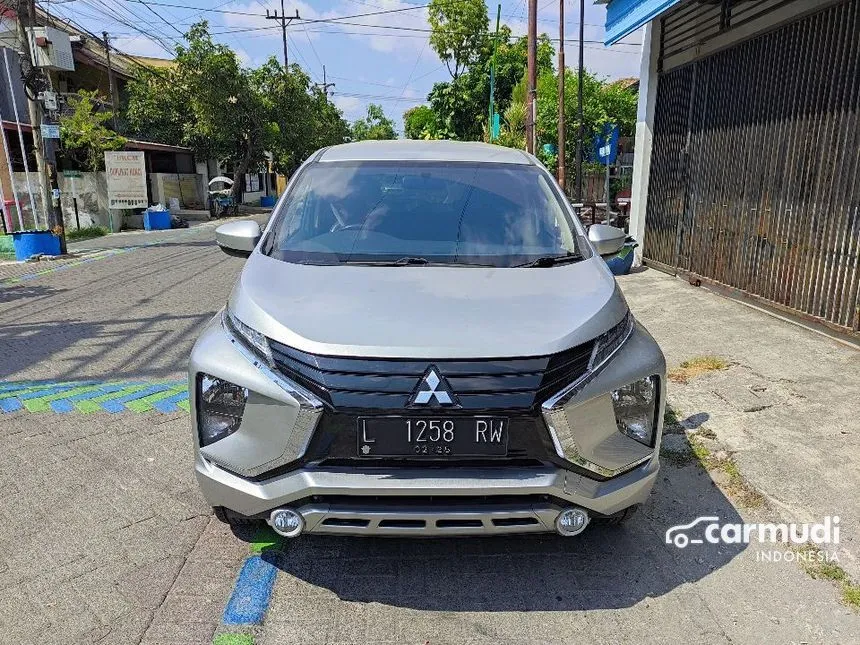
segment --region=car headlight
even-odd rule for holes
[[[197,393],[198,427],[200,446],[204,447],[225,438],[237,431],[241,423],[248,396],[248,389],[225,380],[202,373],[197,376]]]
[[[658,377],[653,375],[636,381],[617,389],[612,392],[612,399],[618,430],[629,437],[649,447],[653,447],[654,443],[656,426],[656,412],[658,385]]]
[[[609,359],[628,339],[632,333],[634,326],[634,319],[629,309],[623,319],[616,325],[596,339],[591,358],[588,367],[588,371],[594,371]]]
[[[274,364],[272,353],[267,338],[261,333],[248,326],[236,317],[228,307],[224,309],[223,318],[223,322],[228,329],[252,351],[266,362],[270,366]]]

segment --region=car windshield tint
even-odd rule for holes
[[[488,163],[395,162],[366,162],[334,163],[313,163],[302,172],[276,219],[266,249],[272,257],[289,262],[315,264],[374,263],[413,266],[444,264],[505,267],[521,265],[542,257],[576,255],[575,234],[560,201],[543,172],[534,166]]]

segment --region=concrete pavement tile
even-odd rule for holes
[[[36,608],[38,613],[46,616],[48,625],[38,638],[46,642],[60,642],[64,637],[67,643],[76,640],[101,624],[99,619],[88,607],[81,596],[70,584],[58,585],[42,579],[34,579],[25,583],[21,586],[22,591]]]
[[[272,621],[267,620],[264,633],[255,641],[255,645],[324,645],[327,641],[327,634],[331,626],[331,621],[327,620],[293,621],[286,621],[282,620]]]
[[[10,643],[19,642],[35,642],[39,634],[43,632],[49,627],[49,623],[45,616],[38,610],[38,605],[34,604],[24,592],[21,587],[12,591],[5,591],[0,594],[0,623],[3,627],[3,631],[0,637]]]
[[[231,563],[216,561],[207,562],[198,560],[187,560],[173,583],[172,592],[191,595],[198,594],[213,597],[221,596],[226,591],[228,595],[239,571],[238,567]]]
[[[141,640],[139,645],[211,645],[216,625],[202,622],[185,622],[178,624],[153,621]]]
[[[235,537],[227,524],[221,522],[210,516],[206,525],[188,557],[188,562],[197,562],[207,564],[213,561],[219,561],[228,565],[238,565],[247,557],[249,550],[248,545]]]
[[[120,577],[116,584],[117,591],[136,606],[151,609],[159,607],[174,583],[184,562],[184,557],[171,556],[136,569]]]
[[[387,640],[396,640],[401,611],[400,607],[378,602],[364,603],[364,614],[365,636],[367,642],[381,642]]]
[[[367,617],[367,604],[359,602],[342,602],[328,614],[331,618],[326,638],[328,643],[341,642],[349,642],[360,643],[366,641],[367,627],[366,623]]]
[[[203,622],[214,625],[220,622],[226,601],[222,594],[214,595],[195,594],[191,595],[171,592],[158,609],[156,615],[156,621],[177,624],[188,622]]]
[[[400,613],[397,632],[398,638],[401,642],[457,642],[464,640],[466,636],[466,626],[459,620],[457,612],[429,612],[411,609],[403,609]]]
[[[110,624],[132,611],[138,609],[139,605],[126,598],[123,594],[118,592],[115,582],[128,574],[131,566],[128,562],[115,562],[83,574],[70,581],[74,588],[87,605],[98,617],[103,624]]]

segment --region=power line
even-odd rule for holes
[[[192,10],[194,11],[246,16],[253,17],[260,17],[256,13],[244,11],[229,10],[214,8],[203,8],[194,6],[178,4],[157,2],[149,2],[152,6]],[[426,8],[430,5],[413,5],[406,7],[391,9],[386,9],[378,11],[344,16],[327,18],[323,21],[334,21],[344,19],[363,17],[403,12]],[[142,0],[123,0],[126,2],[139,2]],[[318,22],[323,20],[309,20],[306,22]]]
[[[423,33],[427,34],[432,33],[432,29],[386,25],[375,25],[362,23],[338,22],[332,25],[341,25],[356,26],[373,29],[385,29]],[[410,37],[426,39],[426,36],[380,34],[370,31],[328,30],[307,30],[314,33],[351,34],[396,37]],[[278,27],[260,27],[247,27],[217,32],[210,32],[214,35],[221,35],[259,31],[270,31]],[[612,49],[605,47],[603,41],[598,39],[584,39],[584,43],[601,45],[600,49],[611,53]],[[612,46],[624,45],[640,47],[641,43],[620,42]],[[511,34],[510,39],[515,40],[525,37],[525,35]],[[565,39],[566,43],[578,43],[579,39]],[[552,38],[544,34],[550,42],[558,42],[558,38]],[[326,20],[308,21],[311,22],[329,22]],[[456,31],[450,31],[445,33],[461,33]]]
[[[127,17],[116,12],[111,7],[100,0],[80,0],[86,6],[98,12],[115,19],[115,21],[128,27],[139,33],[158,45],[169,54],[173,53],[171,49],[156,35],[137,26],[136,22],[140,22],[147,23],[138,16],[132,12],[130,12],[132,23]]]
[[[184,33],[178,29],[175,25],[167,20],[147,3],[142,0],[133,0],[138,2],[148,9],[152,13],[156,16],[180,35],[180,37],[184,37]]]

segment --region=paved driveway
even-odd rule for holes
[[[223,305],[242,261],[220,253],[211,242],[212,228],[206,225],[187,231],[110,238],[101,245],[121,252],[97,252],[99,240],[86,244],[91,261],[21,279],[35,270],[0,267],[0,362],[0,480],[0,643],[103,643],[320,642],[463,643],[608,641],[615,642],[855,642],[860,640],[860,614],[840,601],[838,587],[829,581],[811,578],[796,562],[760,562],[761,546],[692,546],[682,550],[663,543],[666,528],[710,513],[730,522],[785,513],[814,517],[838,511],[844,520],[841,562],[853,576],[857,539],[857,400],[857,352],[652,271],[623,278],[622,285],[635,313],[660,340],[672,365],[700,354],[719,354],[733,363],[728,370],[702,376],[670,389],[670,401],[734,453],[742,473],[770,499],[768,508],[742,508],[695,462],[669,455],[651,501],[622,529],[594,527],[577,539],[543,537],[431,540],[305,538],[283,544],[264,532],[235,534],[213,519],[194,486],[183,398],[170,388],[180,381],[196,328]],[[747,413],[746,392],[764,396],[759,377],[774,390],[768,406]],[[256,608],[267,607],[261,624],[223,624]]]

